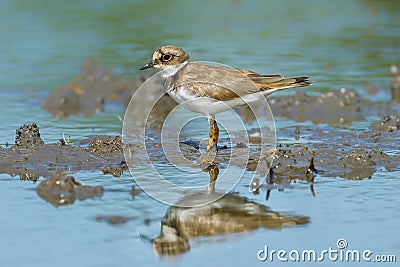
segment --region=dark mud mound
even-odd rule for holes
[[[380,121],[375,122],[371,125],[371,129],[375,132],[375,135],[379,135],[383,132],[392,132],[396,131],[400,129],[400,117],[396,115],[392,114],[394,115],[385,114]]]
[[[79,144],[86,146],[85,151],[89,152],[97,157],[107,161],[108,162],[117,162],[112,166],[106,166],[99,169],[105,174],[110,174],[115,177],[119,177],[122,175],[123,171],[127,169],[127,165],[123,157],[123,149],[121,139],[119,135],[114,137],[110,136],[97,136],[91,138],[80,141]]]
[[[104,173],[119,177],[123,171],[127,169],[123,154],[121,141],[119,136],[99,136],[83,140],[76,145],[68,144],[64,141],[56,144],[45,144],[40,138],[39,127],[35,124],[21,126],[17,131],[16,145],[6,148],[0,147],[0,155],[2,159],[0,162],[0,173],[6,173],[12,176],[18,175],[24,180],[31,180],[36,181],[39,176],[48,177],[52,176],[53,172],[71,171],[74,172],[85,170],[93,171],[100,170]]]
[[[290,183],[299,180],[308,182],[310,185],[311,194],[315,197],[314,187],[313,185],[315,176],[318,172],[314,164],[314,152],[303,146],[290,146],[288,145],[284,148],[280,147],[266,152],[268,154],[259,158],[251,158],[248,163],[246,170],[258,172],[258,177],[253,177],[249,189],[255,194],[259,194],[260,188],[266,187],[266,199],[268,200],[270,196],[271,190],[276,189],[282,191],[290,185]],[[265,180],[265,184],[261,183]]]
[[[326,177],[339,177],[351,180],[369,178],[377,171],[383,170],[390,171],[395,171],[400,169],[400,148],[399,144],[400,136],[400,129],[397,125],[398,118],[392,114],[389,120],[386,114],[381,121],[372,123],[371,130],[363,131],[352,131],[344,129],[327,126],[323,128],[312,127],[292,128],[280,129],[277,134],[282,138],[291,138],[298,136],[302,143],[300,144],[290,144],[284,145],[290,148],[299,147],[303,150],[307,149],[313,152],[314,158],[314,165],[319,174]]]
[[[108,160],[112,160],[113,159],[117,160],[121,160],[121,164],[124,164],[123,158],[121,158],[122,149],[123,149],[121,140],[120,136],[113,136],[101,135],[93,137],[85,139],[78,142],[78,145],[85,147],[85,151],[89,152],[89,153],[101,158]]]
[[[56,207],[60,206],[64,206],[73,204],[77,199],[81,201],[92,198],[102,196],[104,190],[102,186],[94,186],[84,185],[78,181],[77,181],[71,176],[66,176],[65,173],[54,173],[51,178],[49,178],[43,181],[38,185],[36,190],[38,195],[43,199],[51,204]]]
[[[18,147],[24,148],[28,148],[43,145],[44,143],[40,136],[39,129],[39,127],[34,123],[32,124],[26,124],[18,128],[16,131],[15,145]]]
[[[361,121],[370,116],[376,116],[382,114],[387,113],[390,107],[364,98],[359,94],[351,89],[342,88],[339,90],[316,95],[310,95],[303,91],[298,92],[294,95],[278,96],[273,95],[267,99],[274,116],[288,118],[297,122],[311,121],[316,124],[348,125],[355,121]],[[238,112],[247,123],[254,121],[254,116],[248,107],[242,107]]]
[[[381,108],[381,105],[363,98],[353,90],[342,88],[341,90],[326,93],[315,96],[310,96],[303,92],[299,92],[292,96],[279,97],[275,98],[271,98],[269,102],[274,115],[277,116],[286,117],[296,121],[304,121],[309,120],[317,124],[323,123],[328,124],[349,124],[354,121],[364,120],[367,116],[378,115]]]
[[[55,118],[62,119],[72,115],[82,115],[87,117],[91,116],[95,113],[100,112],[104,110],[104,105],[110,103],[117,103],[126,106],[135,90],[145,81],[148,76],[140,76],[134,80],[130,80],[118,77],[109,70],[90,60],[85,63],[79,76],[72,81],[69,85],[60,87],[46,98],[42,104],[42,108],[50,112]]]

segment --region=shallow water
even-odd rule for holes
[[[390,100],[389,66],[399,61],[400,49],[400,24],[398,17],[400,6],[397,1],[306,1],[296,5],[291,1],[265,1],[262,5],[246,1],[194,3],[180,1],[162,5],[157,1],[103,1],[94,3],[37,1],[4,1],[0,3],[0,94],[0,142],[13,144],[16,128],[25,123],[36,122],[40,127],[43,140],[47,143],[54,143],[66,133],[73,142],[92,135],[117,134],[121,131],[124,108],[117,106],[107,106],[106,111],[89,118],[75,116],[59,121],[40,108],[40,101],[52,90],[71,81],[87,58],[93,58],[106,65],[119,75],[132,78],[139,73],[138,68],[148,61],[154,48],[164,44],[177,44],[189,51],[193,60],[209,60],[266,73],[271,72],[281,73],[286,76],[309,75],[315,83],[309,90],[315,93],[337,90],[343,87],[354,89],[370,100],[386,102]],[[257,197],[247,192],[252,173],[248,172],[234,190],[276,211],[311,217],[311,223],[304,226],[275,230],[261,229],[246,233],[200,238],[191,241],[191,250],[185,254],[171,258],[156,256],[150,243],[140,236],[156,237],[160,231],[160,222],[169,207],[143,194],[133,197],[128,192],[134,183],[127,171],[118,179],[95,172],[81,172],[72,174],[76,179],[89,185],[102,185],[105,189],[104,197],[83,201],[76,201],[74,205],[55,208],[38,197],[35,191],[37,184],[0,174],[0,211],[2,215],[0,233],[0,266],[129,266],[139,264],[150,266],[157,264],[169,266],[240,265],[271,264],[257,261],[257,252],[266,245],[271,249],[312,249],[320,251],[329,247],[336,248],[336,242],[340,237],[347,240],[349,249],[369,249],[376,254],[396,254],[399,261],[400,242],[398,238],[400,170],[392,172],[378,171],[369,179],[355,181],[317,176],[314,185],[316,197],[311,196],[308,183],[298,182],[283,191],[273,190],[267,202],[264,190]],[[100,215],[119,215],[133,218],[125,224],[113,226],[95,219]],[[377,117],[370,117],[347,127],[355,131],[366,130]],[[313,124],[308,122],[300,124],[285,118],[276,118],[277,128]],[[208,174],[199,172],[185,177],[199,183],[208,179]],[[378,93],[369,95],[363,89],[367,81],[379,89]],[[194,134],[189,128],[185,134]]]

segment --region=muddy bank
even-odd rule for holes
[[[294,126],[277,130],[277,148],[273,154],[272,166],[264,165],[272,168],[276,176],[287,178],[310,179],[305,175],[312,160],[315,168],[321,176],[334,177],[341,177],[347,179],[361,179],[371,177],[374,172],[380,170],[394,171],[400,169],[400,148],[398,144],[400,137],[400,118],[396,115],[384,115],[381,120],[372,123],[370,129],[363,131],[357,131],[331,126],[325,126],[321,128],[313,126],[309,127]],[[249,150],[242,148],[242,143],[235,143],[229,144],[229,140],[222,138],[220,142],[220,150],[218,154],[218,162],[227,162],[233,157],[240,157]],[[192,140],[180,144],[182,153],[189,159],[193,160],[201,155],[198,149],[199,143]],[[259,162],[266,158],[270,159],[271,155],[260,155],[258,147],[251,147],[249,153],[248,170],[253,171]],[[249,138],[249,142],[259,145],[258,140]],[[254,133],[258,129],[249,129],[248,134]],[[224,144],[231,148],[224,148]],[[264,170],[267,175],[268,170]]]
[[[392,172],[400,170],[400,149],[398,141],[400,137],[399,117],[395,115],[384,115],[380,120],[372,123],[370,129],[363,131],[356,131],[331,126],[319,127],[306,127],[294,126],[277,130],[278,141],[276,149],[267,151],[266,155],[261,155],[258,146],[245,149],[241,143],[235,143],[229,144],[229,140],[221,138],[220,143],[220,150],[215,161],[222,170],[227,167],[226,163],[235,164],[235,161],[242,165],[244,160],[248,171],[257,171],[258,175],[252,182],[250,188],[257,195],[260,188],[266,191],[267,200],[272,189],[283,190],[298,179],[309,183],[311,195],[315,195],[314,183],[325,178],[343,178],[349,180],[358,180],[371,178],[375,172],[380,171]],[[199,142],[192,141],[180,143],[180,150],[187,159],[194,161],[200,156]],[[249,129],[249,134],[254,133],[257,129]],[[249,139],[258,145],[258,140]],[[230,148],[224,147],[224,143]]]
[[[281,140],[290,139],[295,141],[290,143],[284,142],[278,142],[277,150],[274,152],[275,156],[271,166],[275,179],[282,177],[286,179],[299,179],[308,181],[312,181],[309,167],[312,160],[313,175],[318,174],[322,177],[339,177],[351,180],[357,180],[372,177],[373,173],[384,170],[389,172],[399,170],[400,168],[400,148],[398,144],[400,137],[399,117],[392,115],[384,115],[380,121],[372,123],[370,130],[362,131],[353,131],[345,129],[332,127],[293,127],[282,129],[278,129],[277,135]],[[254,169],[254,164],[249,163],[250,169]],[[255,158],[256,163],[264,158]]]
[[[349,179],[360,179],[370,177],[375,171],[384,169],[388,171],[398,170],[400,166],[400,148],[397,141],[400,140],[400,133],[398,125],[398,117],[394,115],[384,115],[381,120],[372,123],[370,130],[360,131],[355,131],[331,127],[318,128],[314,127],[304,127],[280,129],[277,133],[281,138],[292,139],[297,136],[301,142],[301,145],[315,152],[315,166],[324,176],[333,177],[337,176]],[[291,144],[287,146],[299,146],[299,144]]]
[[[66,171],[71,172],[75,172],[83,170],[94,171],[101,171],[106,174],[110,174],[118,178],[127,167],[123,156],[121,140],[119,136],[98,136],[82,140],[76,144],[70,144],[65,140],[61,140],[57,143],[53,144],[46,144],[40,137],[39,127],[35,124],[21,126],[16,132],[15,145],[5,148],[0,146],[0,155],[2,159],[0,162],[0,173],[6,173],[12,176],[19,176],[24,180],[31,180],[35,181],[41,176],[46,178],[51,177],[54,172],[61,172]]]
[[[227,168],[229,160],[240,163],[250,171],[256,170],[256,165],[261,164],[259,170],[261,176],[273,178],[275,182],[285,182],[299,179],[312,182],[316,174],[325,177],[339,177],[347,179],[359,179],[370,178],[374,172],[381,170],[391,171],[400,170],[400,155],[398,143],[400,136],[399,118],[395,115],[384,115],[380,121],[372,123],[370,130],[357,132],[335,127],[292,127],[278,130],[277,135],[281,140],[295,140],[295,142],[278,142],[277,149],[267,155],[260,155],[259,147],[253,146],[249,149],[242,148],[242,144],[228,144],[229,140],[220,139],[221,146],[215,161],[222,169]],[[73,144],[67,144],[63,139],[55,144],[46,144],[40,137],[39,129],[36,124],[22,126],[17,130],[15,145],[7,148],[0,147],[0,155],[3,159],[0,164],[0,172],[9,174],[13,176],[19,175],[21,179],[35,181],[40,177],[50,177],[55,172],[65,171],[74,172],[85,170],[96,172],[100,172],[118,177],[128,169],[123,153],[123,145],[119,136],[97,136],[85,139]],[[198,141],[180,142],[180,149],[165,147],[175,153],[181,153],[186,158],[199,166],[199,170],[204,168],[204,162],[199,162],[200,153]],[[160,136],[153,130],[151,138],[147,139],[146,148],[153,163],[163,163],[168,162],[161,146]],[[134,153],[129,164],[141,164],[142,159],[141,155]],[[135,149],[141,145],[134,142],[128,145]]]

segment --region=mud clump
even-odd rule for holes
[[[112,136],[95,136],[97,137],[90,138],[80,142],[81,143],[87,142],[90,145],[84,150],[98,157],[106,160],[109,162],[117,162],[112,165],[100,168],[103,174],[110,174],[116,177],[120,177],[125,169],[127,171],[127,165],[123,156],[123,148],[120,136],[110,137]]]
[[[314,165],[314,152],[310,150],[305,146],[291,146],[287,145],[283,149],[282,145],[276,149],[267,150],[267,154],[259,158],[253,156],[248,162],[247,170],[257,172],[258,176],[254,176],[250,184],[249,189],[255,194],[259,194],[260,188],[266,187],[266,198],[268,201],[272,189],[277,189],[283,192],[285,188],[290,187],[290,183],[298,180],[307,181],[310,185],[311,194],[315,196],[313,184],[315,175],[318,172]],[[263,185],[264,179],[266,183]]]
[[[255,171],[256,165],[263,161],[269,161],[262,165],[267,169],[261,170],[267,174],[271,169],[276,176],[291,177],[297,179],[303,179],[305,174],[309,171],[309,167],[312,163],[314,155],[314,153],[304,146],[295,146],[297,147],[278,148],[270,152],[271,155],[267,155],[267,156],[257,160],[250,161],[246,169]]]
[[[372,102],[366,99],[362,98],[359,94],[352,90],[343,88],[338,91],[329,92],[315,96],[310,96],[303,92],[299,92],[293,96],[275,97],[270,99],[269,102],[274,115],[289,118],[293,120],[301,122],[309,120],[317,124],[323,123],[334,124],[349,124],[354,121],[364,120],[368,116],[377,115],[381,107],[378,103]]]
[[[81,201],[91,198],[98,197],[102,196],[104,190],[102,186],[94,186],[84,185],[78,181],[77,181],[71,176],[66,176],[65,173],[54,173],[52,177],[45,180],[40,183],[37,188],[37,194],[43,199],[50,203],[55,207],[62,206],[70,205],[74,203],[77,199]]]
[[[39,127],[34,123],[30,124],[25,124],[17,129],[16,132],[15,145],[19,147],[20,148],[31,148],[37,146],[43,145],[44,143],[40,136],[39,129]]]
[[[105,174],[111,174],[116,177],[119,177],[127,167],[123,154],[121,141],[119,136],[99,136],[83,140],[76,145],[60,143],[54,144],[45,144],[40,138],[39,127],[35,124],[24,125],[17,130],[15,145],[8,148],[0,147],[0,156],[2,159],[0,162],[0,173],[7,173],[12,176],[19,175],[21,180],[26,180],[37,181],[40,176],[47,177],[51,177],[54,172],[70,171],[74,172],[84,170],[101,170]]]
[[[148,76],[143,75],[133,80],[121,78],[113,74],[111,70],[107,69],[91,60],[88,60],[83,66],[81,72],[78,77],[73,80],[69,85],[60,87],[45,98],[42,104],[42,108],[50,112],[56,118],[63,119],[69,116],[79,114],[87,117],[91,116],[95,113],[102,112],[105,104],[112,103],[118,103],[126,106],[128,103],[135,89],[139,87],[144,82]]]
[[[106,159],[111,158],[116,158],[121,159],[122,151],[122,144],[120,136],[114,136],[114,137],[102,135],[101,136],[97,136],[80,141],[80,144],[88,143],[90,145],[84,150],[98,157]]]
[[[381,121],[374,122],[371,126],[371,129],[376,132],[375,134],[379,133],[380,132],[392,132],[396,131],[400,129],[400,117],[396,115],[385,115],[381,120]]]
[[[370,155],[365,151],[353,151],[340,157],[337,166],[336,164],[337,170],[337,175],[344,178],[352,180],[358,179],[371,178],[373,173],[376,171],[376,163],[372,159],[371,155]]]
[[[399,158],[394,155],[389,155],[399,150],[398,143],[400,136],[400,131],[389,132],[383,131],[382,132],[372,131],[355,132],[333,127],[325,127],[322,129],[305,127],[301,129],[300,139],[304,135],[306,140],[302,140],[302,144],[287,144],[285,148],[291,148],[292,151],[297,149],[313,151],[314,159],[314,165],[319,174],[325,177],[339,177],[351,180],[358,180],[372,177],[373,173],[383,168],[389,171],[394,171],[400,169],[400,163]],[[294,129],[280,129],[277,134],[283,138],[296,135]],[[305,154],[307,158],[311,155]],[[303,161],[302,166],[306,165]]]

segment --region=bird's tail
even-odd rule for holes
[[[251,79],[260,89],[263,92],[267,95],[276,91],[284,89],[298,87],[307,86],[312,84],[312,82],[308,80],[308,77],[283,78],[282,76],[278,75],[262,75],[264,76],[255,77],[251,77]]]

